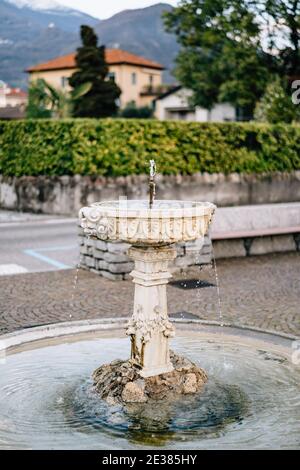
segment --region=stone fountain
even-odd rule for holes
[[[195,449],[298,449],[300,413],[299,391],[300,371],[297,359],[295,338],[253,329],[217,325],[195,321],[188,324],[179,320],[177,337],[171,342],[180,356],[169,350],[169,342],[174,333],[173,325],[168,320],[166,290],[169,277],[168,262],[175,257],[174,243],[201,238],[208,228],[215,208],[209,203],[155,200],[155,166],[152,161],[149,187],[150,201],[114,201],[93,204],[79,211],[81,222],[88,236],[113,241],[122,240],[131,244],[129,252],[136,264],[132,274],[135,287],[135,297],[133,315],[127,326],[127,333],[131,339],[131,356],[128,360],[128,342],[124,336],[125,318],[77,321],[34,327],[0,336],[0,449],[116,449],[160,448],[187,451]],[[196,364],[200,364],[209,372],[209,376]],[[91,381],[91,370],[102,363],[94,372]],[[115,295],[120,295],[115,284]]]
[[[127,333],[131,339],[131,358],[126,363],[119,361],[101,367],[94,372],[94,379],[97,389],[102,397],[118,398],[124,401],[147,401],[147,397],[163,396],[162,390],[171,390],[179,393],[196,393],[207,379],[204,371],[186,359],[169,352],[169,340],[176,333],[168,317],[166,285],[172,276],[168,270],[168,263],[176,258],[175,243],[190,241],[204,237],[208,230],[216,207],[212,203],[204,202],[155,200],[155,161],[150,161],[149,200],[128,200],[97,202],[81,209],[79,215],[86,236],[103,240],[122,241],[132,245],[128,253],[135,263],[135,267],[131,274],[135,287],[133,315],[128,324]],[[116,382],[121,385],[116,388]]]

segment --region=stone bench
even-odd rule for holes
[[[275,204],[233,207],[222,208],[218,209],[215,218],[212,228],[212,237],[215,255],[216,258],[225,258],[247,256],[275,253],[294,251],[300,251],[300,203],[284,203],[282,204]]]

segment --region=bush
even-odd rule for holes
[[[251,123],[205,123],[145,120],[105,119],[71,119],[69,120],[44,120],[0,121],[0,173],[6,175],[60,175],[69,174],[119,176],[144,173],[148,172],[148,163],[151,158],[156,159],[158,171],[165,174],[191,174],[199,172],[221,172],[227,174],[232,172],[251,173],[282,171],[291,171],[300,168],[300,125],[274,125]]]
[[[133,101],[132,103],[128,103],[125,107],[125,108],[121,109],[119,113],[120,117],[127,118],[135,118],[144,119],[153,117],[153,109],[149,106],[137,107]]]
[[[289,89],[288,85],[278,78],[268,85],[265,93],[261,100],[257,103],[255,111],[255,120],[262,122],[267,122],[275,124],[280,123],[285,123],[300,122],[300,106],[293,103],[292,100],[292,90]]]

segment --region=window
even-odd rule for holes
[[[115,82],[116,78],[116,76],[115,72],[109,72],[108,76],[109,80],[110,80],[114,82]]]
[[[66,88],[66,87],[68,84],[68,77],[63,77],[65,76],[61,77],[61,86],[62,88]]]
[[[154,79],[153,75],[149,75],[149,84],[151,88],[153,84],[153,77]]]
[[[137,81],[137,77],[136,73],[132,73],[131,75],[131,79],[132,85],[136,85]]]

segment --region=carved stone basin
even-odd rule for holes
[[[138,246],[156,246],[194,240],[203,237],[207,231],[216,207],[208,202],[175,201],[163,200],[156,200],[151,210],[147,201],[133,200],[121,200],[119,201],[97,202],[81,209],[79,215],[81,224],[86,234],[103,240],[122,241]]]

